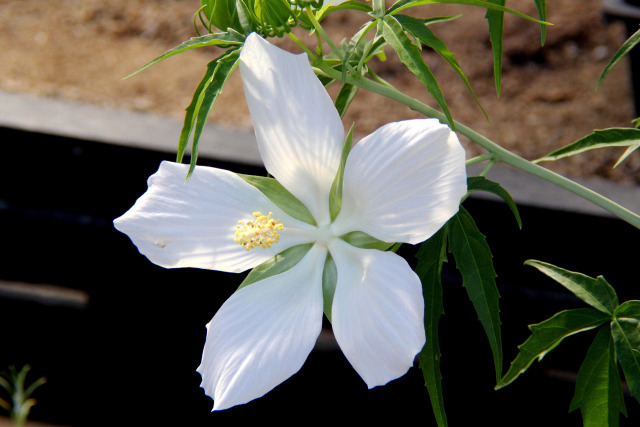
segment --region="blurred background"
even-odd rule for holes
[[[197,0],[0,0],[0,141],[0,368],[31,364],[30,380],[44,375],[49,382],[36,391],[32,419],[54,425],[200,425],[272,419],[287,425],[307,421],[404,421],[421,417],[425,426],[434,424],[420,371],[414,368],[404,377],[384,387],[369,391],[336,347],[328,327],[301,372],[256,402],[211,415],[212,402],[199,387],[198,367],[208,321],[241,281],[241,276],[201,270],[165,270],[148,262],[125,236],[112,229],[112,220],[125,212],[146,189],[146,180],[162,160],[173,160],[182,116],[208,62],[219,54],[211,47],[177,55],[127,80],[122,78],[194,34],[193,14],[200,5]],[[599,0],[557,0],[548,4],[548,42],[541,48],[539,26],[516,17],[506,16],[503,85],[500,97],[496,96],[489,39],[482,8],[431,5],[420,9],[424,16],[464,15],[456,21],[430,27],[454,53],[490,118],[488,122],[462,83],[436,54],[426,49],[422,52],[440,84],[454,117],[525,158],[534,159],[602,127],[629,126],[636,116],[628,57],[615,67],[601,88],[594,91],[601,72],[627,36],[624,23],[606,18]],[[582,306],[555,286],[521,265],[526,258],[536,258],[595,276],[601,273],[617,288],[621,301],[639,298],[632,286],[636,257],[624,248],[630,227],[612,218],[523,203],[520,210],[526,227],[520,232],[508,209],[499,202],[471,198],[466,203],[493,248],[501,295],[505,362],[512,360],[527,335],[526,324],[540,322],[559,310]],[[567,414],[577,370],[590,339],[572,338],[576,353],[552,354],[508,388],[494,393],[491,354],[483,333],[452,264],[445,273],[445,314],[441,326],[445,398],[452,426],[482,419],[495,426],[538,425],[558,415],[569,425],[582,425],[579,413]],[[634,154],[615,170],[611,167],[622,152],[615,149],[590,153],[545,166],[575,178],[602,180],[626,191],[636,191],[640,175],[640,160]],[[242,92],[239,73],[233,74],[213,109],[208,128],[232,150],[244,151],[242,140],[250,142],[252,127]],[[369,93],[359,93],[343,122],[362,137],[388,121],[417,117],[416,113]],[[371,62],[379,75],[410,95],[434,105],[414,77],[405,73],[390,51],[386,62]],[[203,145],[200,163],[252,174],[266,173],[252,156],[217,155],[217,146]],[[336,41],[356,32],[362,16],[339,12],[326,19],[326,28]],[[507,6],[536,16],[533,0],[510,0]],[[630,418],[638,422],[637,402],[627,400]],[[463,140],[470,158],[482,151]],[[413,263],[415,248],[405,245],[403,254]],[[284,39],[276,42],[296,53],[297,47]]]

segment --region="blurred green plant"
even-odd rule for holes
[[[8,412],[13,423],[17,426],[23,426],[26,422],[31,409],[36,404],[36,400],[31,397],[34,391],[41,386],[46,383],[46,378],[40,377],[27,386],[26,383],[26,377],[31,368],[27,363],[19,370],[13,365],[0,375],[0,387],[5,390],[10,397],[6,400],[0,398],[0,406]]]

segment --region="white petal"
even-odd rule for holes
[[[322,274],[327,251],[315,245],[298,264],[288,271],[244,287],[231,296],[218,311],[208,326],[207,337],[201,364],[198,370],[202,376],[202,387],[214,400],[214,410],[220,410],[248,402],[263,395],[298,371],[313,348],[322,327]]]
[[[328,194],[339,164],[344,137],[344,130],[340,117],[326,91],[312,70],[306,54],[295,55],[273,46],[253,32],[247,39],[240,57],[240,66],[245,94],[254,125],[261,155],[268,172],[306,205],[319,223],[327,222],[328,218]]]
[[[449,127],[441,124],[435,118],[391,123],[382,127],[355,145],[350,154],[345,168],[342,209],[334,225],[335,231],[341,234],[358,230],[367,233],[380,240],[390,242],[403,242],[415,244],[427,239],[445,224],[458,210],[461,199],[467,191],[465,161],[465,153],[456,136]]]
[[[338,273],[337,285],[332,308],[332,326],[337,341],[350,363],[370,388],[384,384],[403,375],[413,364],[414,358],[424,345],[425,341],[424,320],[424,305],[421,284],[418,278],[403,258],[391,252],[360,249],[351,246],[337,239],[329,248],[336,265]]]
[[[163,162],[157,172],[148,179],[148,191],[139,198],[133,207],[114,222],[116,228],[129,236],[141,253],[148,257],[151,262],[167,268],[192,267],[232,272],[239,272],[255,266],[293,245],[309,242],[304,232],[312,227],[288,216],[273,204],[270,200],[254,187],[248,184],[235,174],[225,170],[201,166],[197,166],[190,180],[185,184],[188,165],[167,162]],[[258,247],[248,252],[234,240],[238,220],[253,220],[252,213],[257,211],[266,214],[273,212],[273,217],[281,220],[284,226],[279,242],[266,249]]]

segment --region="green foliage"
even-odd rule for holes
[[[440,318],[444,313],[441,277],[443,264],[446,260],[447,226],[439,230],[436,234],[422,244],[417,254],[418,262],[415,270],[421,281],[423,289],[423,295],[425,302],[425,319],[426,343],[419,357],[420,365],[429,395],[434,415],[439,427],[443,427],[448,425],[444,404],[440,366],[441,351],[440,350],[438,328]]]
[[[314,244],[304,244],[291,247],[281,252],[272,258],[252,269],[238,288],[238,290],[249,285],[284,272],[290,269],[298,263],[307,253]]]
[[[494,76],[496,91],[499,97],[501,90],[502,58],[503,54],[504,15],[504,12],[502,11],[487,9],[485,16],[488,22],[490,38],[494,60]],[[485,0],[488,2],[501,6],[505,5],[506,0]]]
[[[192,143],[190,165],[187,177],[188,180],[195,168],[197,161],[199,140],[211,109],[214,103],[221,92],[227,79],[238,64],[241,49],[232,49],[208,64],[206,73],[202,80],[196,89],[191,103],[187,108],[183,127],[180,134],[177,158],[177,162],[181,162],[190,138],[193,134]]]
[[[591,150],[609,147],[629,147],[619,159],[613,167],[618,165],[640,146],[640,129],[630,128],[608,128],[610,129],[596,130],[590,134],[564,147],[554,151],[541,158],[535,160],[535,163],[556,160],[582,153]]]
[[[515,202],[509,193],[500,185],[481,176],[476,176],[474,177],[468,177],[467,182],[468,192],[483,191],[492,193],[502,198],[511,210],[517,222],[520,229],[522,228],[522,223],[520,215]]]
[[[497,383],[500,379],[502,372],[503,353],[500,328],[499,305],[499,294],[495,280],[497,275],[493,267],[492,255],[484,235],[480,232],[471,216],[462,206],[459,212],[447,223],[448,231],[449,251],[453,254],[457,269],[462,273],[463,283],[488,338],[493,354]]]
[[[259,190],[277,206],[290,216],[312,225],[317,225],[315,220],[306,206],[275,179],[268,177],[264,177],[249,175],[238,174],[239,177]]]
[[[376,249],[384,251],[391,249],[395,244],[381,241],[363,232],[359,231],[354,231],[341,236],[340,238],[353,246],[364,249]]]
[[[424,62],[419,49],[408,37],[402,25],[395,16],[387,15],[382,19],[383,27],[382,33],[385,39],[394,50],[402,62],[419,80],[425,87],[438,104],[446,116],[450,127],[454,128],[454,122],[439,85],[429,67]]]
[[[338,215],[342,206],[342,199],[343,183],[344,171],[349,153],[350,153],[353,143],[353,125],[349,131],[344,142],[341,157],[340,164],[330,190],[329,199],[329,208],[332,222]]]
[[[23,426],[26,422],[32,407],[36,404],[36,400],[31,397],[34,391],[47,382],[43,376],[37,379],[29,385],[26,384],[26,377],[31,368],[29,365],[24,365],[19,371],[14,366],[10,366],[7,372],[0,375],[0,388],[4,389],[10,397],[9,401],[0,398],[0,406],[9,412],[11,419],[15,426]]]
[[[597,84],[596,88],[599,88],[606,78],[613,67],[640,42],[640,29],[631,36],[623,44],[619,49],[614,55],[603,71]]]
[[[532,334],[519,348],[519,353],[508,371],[496,388],[504,387],[513,381],[530,366],[537,357],[540,361],[544,355],[553,349],[565,338],[576,333],[598,328],[597,333],[578,372],[575,393],[570,406],[570,411],[580,408],[584,426],[618,426],[620,413],[626,414],[621,381],[617,364],[619,362],[632,395],[640,402],[640,301],[632,300],[619,305],[617,296],[613,288],[602,276],[592,278],[580,273],[572,272],[543,262],[529,260],[527,264],[533,266],[559,283],[593,308],[574,309],[561,312],[539,324],[529,326]]]

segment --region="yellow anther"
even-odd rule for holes
[[[246,224],[242,220],[238,221],[234,242],[239,243],[248,251],[256,247],[269,248],[273,244],[279,241],[279,236],[278,231],[284,229],[280,221],[272,218],[273,213],[271,212],[267,215],[263,215],[259,212],[254,212],[255,221],[247,221]]]

